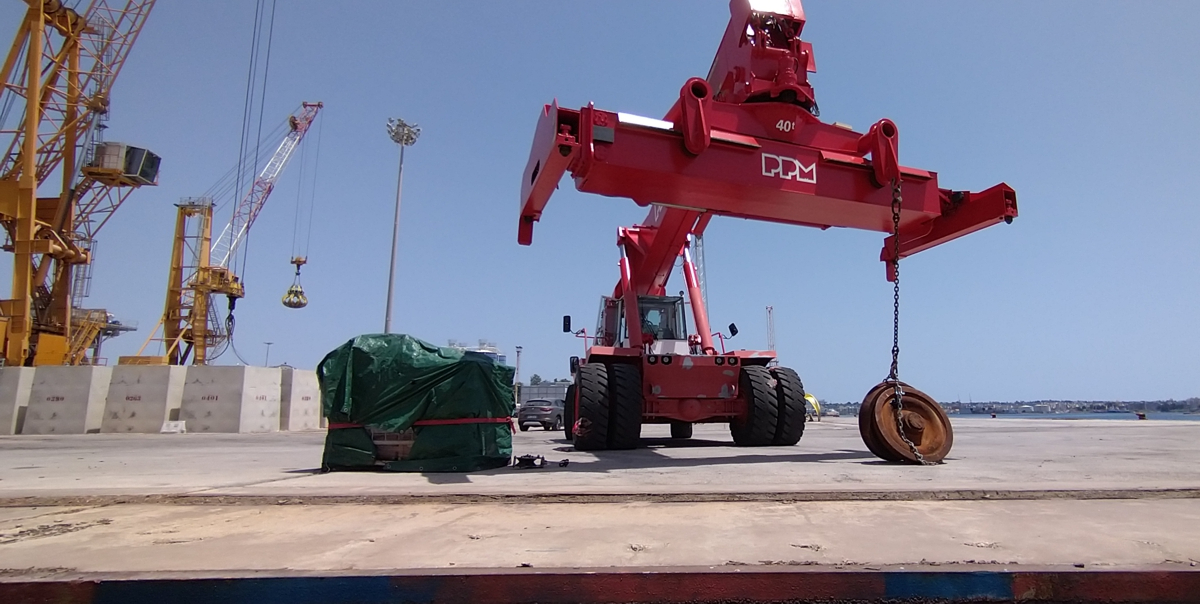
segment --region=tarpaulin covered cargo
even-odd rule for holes
[[[512,450],[511,418],[514,406],[513,384],[514,368],[496,363],[486,355],[433,345],[411,336],[400,334],[360,335],[326,355],[317,368],[324,414],[329,424],[323,460],[325,468],[381,467],[395,471],[428,472],[469,471],[506,466],[510,461]],[[398,433],[411,429],[415,437],[406,460],[379,462],[371,431]]]

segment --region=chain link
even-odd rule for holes
[[[890,371],[887,381],[893,385],[892,403],[898,435],[907,446],[918,463],[922,465],[936,465],[924,458],[915,445],[905,434],[902,413],[904,392],[898,375],[899,345],[900,289],[900,273],[899,269],[900,251],[900,214],[903,201],[900,178],[892,180],[892,196],[893,248],[892,269],[894,278],[893,305],[893,336],[892,357]]]

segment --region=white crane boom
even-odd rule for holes
[[[283,169],[315,119],[323,103],[303,103],[300,112],[289,117],[289,131],[235,210],[231,219],[218,238],[213,241],[210,257],[216,261],[213,266],[229,268],[239,246],[263,207]]]

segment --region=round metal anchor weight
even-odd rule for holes
[[[925,461],[935,463],[945,458],[953,445],[953,430],[947,414],[930,396],[901,382],[903,391],[901,417],[897,423],[893,403],[893,386],[890,381],[884,381],[872,388],[863,399],[858,416],[860,434],[868,449],[879,458],[890,461],[916,463],[921,462],[913,453],[905,439],[912,443]]]

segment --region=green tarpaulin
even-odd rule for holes
[[[428,472],[472,471],[508,465],[512,451],[511,418],[514,406],[513,386],[514,368],[496,363],[486,355],[437,346],[403,334],[360,335],[326,355],[317,368],[323,413],[329,423],[323,462],[327,469],[377,467],[375,446],[369,429],[397,433],[412,428],[416,436],[407,460],[385,462],[382,468],[395,471]]]

